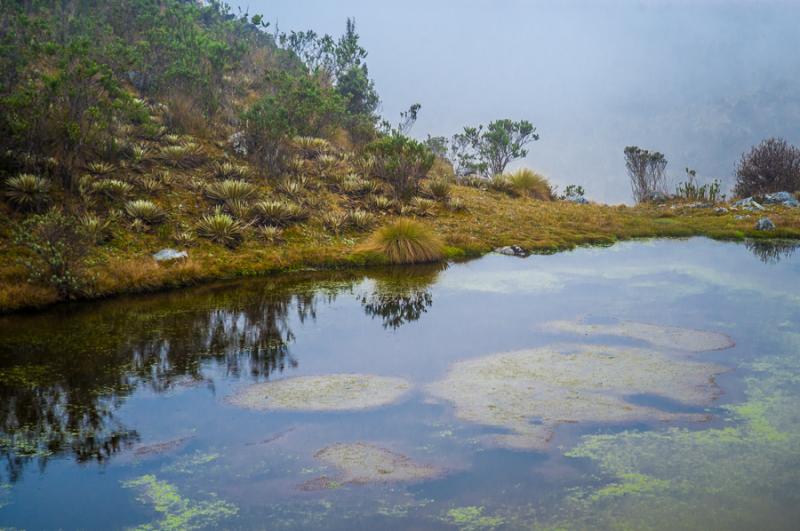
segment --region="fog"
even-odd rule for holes
[[[261,13],[282,31],[307,29],[339,35],[343,31],[346,17],[355,17],[363,45],[369,52],[368,65],[382,99],[381,114],[396,123],[400,112],[416,101],[422,105],[420,117],[411,134],[422,139],[428,134],[450,136],[466,125],[475,125],[499,118],[528,119],[536,126],[542,138],[531,145],[525,164],[543,173],[562,188],[569,183],[583,184],[590,199],[612,202],[630,202],[631,196],[622,153],[627,144],[665,152],[671,178],[677,182],[686,166],[696,169],[701,180],[719,178],[729,185],[740,154],[765,137],[780,136],[800,145],[800,2],[677,1],[603,1],[441,0],[390,2],[359,0],[254,0],[237,4],[252,14]]]

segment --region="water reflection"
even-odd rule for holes
[[[26,463],[35,461],[43,468],[53,456],[71,455],[79,462],[102,462],[140,441],[136,430],[117,421],[114,413],[137,388],[163,393],[176,388],[204,384],[213,389],[214,381],[208,374],[221,373],[234,378],[264,379],[300,364],[289,350],[295,337],[292,327],[316,319],[318,305],[329,305],[341,294],[353,294],[363,277],[351,273],[326,274],[324,280],[313,276],[245,281],[153,296],[111,300],[100,303],[64,306],[39,315],[0,318],[0,454],[6,463],[6,476],[11,483],[18,480]],[[371,273],[372,282],[366,282],[367,294],[356,295],[368,315],[381,318],[385,327],[394,329],[418,319],[433,304],[429,286],[435,282],[442,266],[415,268],[401,268]]]
[[[774,264],[791,257],[798,248],[800,248],[800,243],[790,240],[749,240],[745,242],[746,249],[759,258],[764,264]]]
[[[374,286],[369,293],[361,296],[361,302],[366,314],[374,318],[379,317],[382,321],[383,327],[389,329],[396,329],[405,324],[418,320],[433,303],[432,294],[428,288],[435,283],[440,272],[445,269],[446,265],[434,264],[412,268],[394,268],[374,276]]]

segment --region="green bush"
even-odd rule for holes
[[[39,214],[29,217],[15,230],[14,237],[15,243],[29,250],[29,256],[21,260],[28,271],[30,280],[56,289],[62,298],[71,298],[82,293],[86,286],[85,259],[89,251],[89,239],[74,217],[66,215],[58,210],[52,210],[44,214]]]
[[[12,204],[17,208],[24,211],[38,211],[49,202],[50,180],[30,174],[22,174],[6,180],[6,188],[5,195]]]
[[[377,176],[391,186],[396,198],[402,200],[407,200],[418,191],[420,182],[425,176],[433,164],[435,156],[423,143],[398,133],[394,132],[370,143],[367,147],[367,151],[374,156],[374,171]]]

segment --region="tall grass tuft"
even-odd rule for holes
[[[451,191],[451,186],[449,182],[442,178],[436,178],[431,180],[427,184],[427,190],[429,194],[434,200],[446,203],[449,200]]]
[[[502,176],[501,179],[505,179],[511,191],[517,195],[530,197],[535,199],[548,201],[553,199],[553,190],[548,180],[541,175],[527,168],[522,168],[512,173]]]
[[[39,211],[49,200],[50,181],[44,178],[30,174],[22,174],[7,179],[5,195],[14,206],[20,210],[33,211]]]
[[[406,264],[432,262],[443,259],[444,246],[442,242],[430,228],[419,222],[411,219],[401,218],[376,230],[361,247],[362,251],[373,252],[383,255],[390,262],[394,264]]]

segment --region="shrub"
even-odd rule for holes
[[[295,136],[292,141],[292,145],[302,157],[309,160],[314,159],[322,155],[328,154],[333,152],[333,147],[330,142],[325,139],[305,136]]]
[[[85,258],[89,250],[89,240],[74,218],[56,210],[52,210],[47,213],[31,216],[15,231],[14,242],[30,250],[31,258],[21,260],[28,271],[30,280],[34,282],[39,282],[56,289],[61,297],[70,298],[82,292],[86,284],[83,271]]]
[[[157,179],[153,177],[149,176],[144,176],[137,180],[136,183],[142,191],[148,194],[152,195],[162,190],[163,186],[161,182]]]
[[[224,245],[231,248],[235,247],[242,242],[245,227],[228,214],[217,208],[212,214],[204,215],[197,224],[197,233],[201,236],[206,238],[216,243]]]
[[[770,138],[753,147],[749,153],[743,155],[736,168],[736,178],[735,193],[742,197],[782,191],[787,191],[791,192],[800,190],[800,149],[787,143],[784,139]]]
[[[245,179],[250,176],[250,170],[247,166],[234,164],[226,161],[221,163],[215,162],[212,166],[212,173],[213,177],[220,180],[233,179]]]
[[[455,197],[451,197],[447,203],[447,208],[452,211],[457,212],[462,212],[467,210],[466,204],[461,198]]]
[[[347,220],[348,224],[357,230],[364,230],[371,227],[374,223],[375,219],[371,213],[361,209],[355,209],[347,213]]]
[[[258,235],[265,241],[272,244],[283,242],[284,238],[283,229],[279,227],[271,226],[261,226],[257,228]]]
[[[92,182],[89,186],[89,193],[101,195],[113,201],[125,199],[127,197],[133,192],[133,186],[126,182],[115,179],[102,179]]]
[[[369,205],[374,209],[380,211],[386,211],[390,209],[394,206],[394,202],[389,198],[384,196],[376,195],[371,197],[369,201]]]
[[[431,262],[443,259],[443,244],[430,228],[414,220],[403,218],[384,226],[375,231],[361,248],[362,251],[373,252],[383,255],[388,261],[394,264],[405,264]]]
[[[419,216],[431,216],[435,214],[436,202],[429,199],[424,198],[420,197],[414,197],[409,204],[413,212],[414,213]]]
[[[296,178],[283,179],[278,185],[278,190],[287,195],[294,197],[301,195],[305,191],[307,184],[307,179],[298,177]]]
[[[111,237],[111,221],[106,219],[106,221],[91,213],[85,213],[78,218],[79,224],[88,239],[96,244],[102,244],[108,241]]]
[[[585,192],[584,188],[579,185],[571,184],[566,186],[564,193],[560,197],[561,200],[568,200],[572,201],[584,199]]]
[[[195,235],[192,231],[180,228],[174,233],[173,239],[175,242],[177,244],[184,247],[188,247],[194,245],[196,241]]]
[[[182,144],[162,147],[158,156],[165,164],[178,168],[187,169],[198,167],[206,161],[207,155],[202,146],[192,142],[187,142]]]
[[[553,196],[552,188],[547,179],[539,174],[527,168],[522,168],[504,177],[507,181],[510,188],[515,194],[541,200],[552,200]]]
[[[8,199],[16,208],[26,211],[39,211],[49,200],[50,180],[31,174],[22,174],[8,179],[7,178],[5,195]]]
[[[380,187],[379,183],[371,180],[364,179],[357,175],[352,173],[346,175],[341,181],[339,185],[341,192],[353,196],[364,196],[378,191]]]
[[[161,223],[165,220],[166,216],[165,212],[159,208],[156,204],[148,200],[135,200],[127,203],[125,207],[125,213],[134,220],[147,225],[157,225]]]
[[[89,162],[86,167],[91,174],[100,176],[109,175],[116,171],[116,167],[112,164],[104,162]]]
[[[720,190],[721,186],[720,180],[715,180],[710,183],[699,185],[696,181],[696,174],[695,170],[691,170],[687,167],[685,170],[687,176],[687,180],[678,184],[675,195],[678,198],[693,201],[707,201],[715,203],[721,198]]]
[[[649,151],[635,146],[627,146],[624,151],[626,162],[626,169],[631,181],[633,195],[636,202],[648,201],[659,195],[665,194],[666,188],[666,178],[665,169],[668,162],[662,153]]]
[[[425,176],[432,166],[435,157],[431,151],[422,143],[398,133],[392,133],[370,143],[367,147],[367,151],[375,157],[374,171],[377,176],[391,186],[397,199],[407,200],[417,192],[420,180]]]
[[[247,200],[234,199],[225,202],[224,204],[225,210],[231,214],[236,219],[243,221],[248,221],[251,219],[253,211],[253,207]]]
[[[307,212],[298,204],[286,201],[280,201],[264,200],[254,204],[253,208],[261,223],[268,225],[285,226],[293,222],[304,220],[308,217]]]
[[[205,190],[205,195],[213,201],[220,203],[228,202],[234,200],[245,201],[250,199],[256,195],[257,190],[253,185],[245,181],[233,179],[227,179],[225,180],[208,185]]]
[[[335,211],[329,211],[320,215],[320,221],[325,228],[337,235],[338,235],[344,227],[348,219],[347,215],[341,212]]]
[[[449,199],[451,190],[451,184],[444,179],[440,178],[429,180],[427,188],[430,195],[434,200],[445,202]]]

